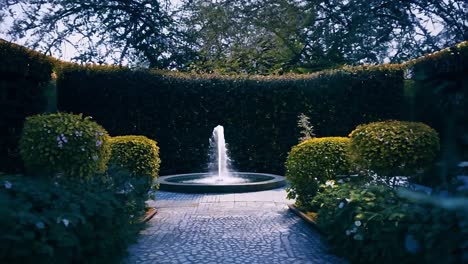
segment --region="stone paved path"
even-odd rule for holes
[[[328,253],[326,247],[320,240],[320,235],[303,221],[287,209],[287,204],[293,202],[287,200],[284,188],[254,193],[232,194],[182,194],[159,191],[157,195],[157,201],[152,203],[158,210],[158,214],[150,221],[148,226],[142,233],[137,244],[130,247],[130,254],[125,263],[253,263],[283,264],[294,263],[347,263]]]

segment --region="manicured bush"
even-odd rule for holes
[[[50,80],[53,66],[50,58],[42,54],[8,42],[4,41],[0,39],[0,158],[0,171],[7,172],[14,172],[21,171],[22,167],[22,163],[20,158],[18,144],[24,121],[27,116],[41,113],[46,110],[47,103],[44,94],[47,85]]]
[[[344,257],[354,263],[465,263],[467,259],[466,252],[466,237],[468,233],[468,218],[465,212],[444,208],[426,203],[414,202],[399,196],[395,190],[387,187],[350,184],[336,184],[331,186],[322,186],[320,191],[311,202],[311,207],[318,211],[317,223],[324,233],[333,252]],[[443,199],[439,197],[434,199]]]
[[[381,176],[410,175],[427,168],[431,165],[439,151],[439,140],[437,132],[425,124],[414,122],[392,121],[382,121],[358,126],[350,135],[351,142],[350,145],[351,155],[354,162],[362,168],[371,170]]]
[[[144,213],[144,199],[131,193],[117,194],[118,189],[112,188],[108,185],[98,182],[86,185],[68,185],[68,181],[54,183],[49,180],[19,176],[2,176],[0,180],[0,252],[0,263],[119,263],[129,244],[135,241],[141,226],[138,220]]]
[[[344,174],[348,174],[350,169],[350,164],[348,158],[349,139],[341,137],[330,137],[326,138],[316,138],[304,141],[291,149],[286,162],[286,176],[292,185],[288,189],[288,197],[296,200],[297,205],[302,207],[307,205],[317,192],[320,183],[324,183],[328,180],[334,180],[336,175]]]
[[[109,164],[126,170],[134,177],[144,177],[148,183],[147,186],[149,188],[154,180],[158,175],[160,163],[161,161],[159,157],[159,149],[155,141],[143,136],[119,136],[111,138],[110,142],[111,144],[111,158]]]
[[[270,76],[236,76],[202,75],[128,69],[121,67],[66,65],[58,74],[57,85],[59,110],[90,115],[113,135],[137,134],[157,139],[163,162],[160,172],[164,174],[204,171],[208,163],[209,138],[215,125],[223,125],[233,167],[242,171],[267,172],[283,174],[287,154],[300,135],[300,130],[295,123],[300,112],[308,116],[317,136],[346,135],[359,124],[380,120],[400,117],[403,99],[403,73],[398,65],[353,67],[304,75]]]
[[[88,178],[96,173],[103,173],[110,157],[109,137],[105,129],[93,121],[88,117],[83,118],[82,115],[77,115],[62,113],[42,115],[32,116],[27,118],[25,123],[20,142],[20,150],[25,166],[30,174],[50,174],[63,173],[68,176]]]

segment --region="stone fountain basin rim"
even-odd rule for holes
[[[209,173],[193,173],[162,176],[157,181],[160,185],[160,190],[188,193],[231,193],[250,192],[267,190],[282,187],[286,185],[285,177],[277,175],[265,173],[236,172],[236,174],[257,176],[262,177],[270,177],[271,179],[263,181],[246,183],[220,184],[204,184],[184,183],[180,183],[168,181],[169,179],[182,177],[191,177],[199,175],[209,175]]]

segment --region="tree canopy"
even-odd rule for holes
[[[8,0],[0,3],[0,19],[4,16],[14,19],[6,34],[14,41],[25,39],[26,46],[59,56],[66,46],[72,46],[76,51],[75,61],[90,62],[111,62],[165,69],[191,70],[206,72],[264,74],[290,72],[307,72],[349,64],[378,63],[387,61],[398,62],[440,49],[468,39],[468,16],[467,5],[464,0],[254,0],[183,0],[176,8],[168,0]]]

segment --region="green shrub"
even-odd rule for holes
[[[138,233],[142,226],[137,220],[144,214],[144,208],[145,200],[130,193],[124,194],[117,194],[118,189],[110,188],[109,185],[96,182],[86,185],[67,185],[68,181],[54,183],[49,180],[19,176],[2,176],[0,180],[0,252],[0,263],[119,263],[126,252],[128,246],[136,240]]]
[[[416,173],[417,171],[426,169],[431,165],[439,151],[439,140],[437,132],[425,124],[414,122],[392,121],[382,121],[359,126],[350,134],[351,142],[351,155],[354,162],[362,168],[371,170],[381,176],[395,176],[401,173],[405,175]]]
[[[407,255],[402,245],[406,227],[407,216],[401,208],[402,204],[397,199],[395,192],[383,187],[365,187],[353,184],[342,184],[324,187],[311,202],[311,207],[319,210],[317,221],[319,226],[326,234],[327,239],[333,251],[338,254],[344,256],[353,263],[397,263]]]
[[[84,118],[80,115],[57,113],[58,114],[40,115],[33,116],[27,118],[24,127],[20,142],[20,152],[23,159],[24,163],[30,174],[50,174],[63,173],[68,176],[88,178],[96,173],[101,173],[105,171],[107,163],[110,157],[109,137],[104,129],[88,117]]]
[[[368,186],[352,184],[340,184],[331,186],[323,186],[320,191],[311,202],[311,207],[318,210],[317,223],[325,234],[332,251],[348,259],[353,263],[462,263],[466,262],[468,256],[464,255],[466,248],[466,237],[468,233],[468,217],[466,212],[451,210],[423,203],[417,203],[400,197],[394,189],[381,186]]]
[[[298,206],[305,206],[315,195],[317,191],[319,183],[323,183],[328,180],[334,180],[336,175],[349,173],[350,167],[347,154],[350,139],[341,137],[329,137],[325,138],[316,138],[305,141],[292,148],[288,156],[286,163],[286,176],[292,185],[288,189],[288,197],[296,200]]]
[[[128,170],[131,176],[138,177],[143,177],[147,179],[148,187],[150,187],[153,181],[158,175],[160,163],[159,153],[159,149],[155,141],[143,136],[117,136],[110,139],[111,147],[111,158],[109,164],[124,169]]]
[[[189,172],[205,170],[208,160],[209,138],[215,126],[223,124],[233,166],[241,170],[259,172],[269,172],[284,175],[284,164],[288,152],[300,136],[300,128],[296,126],[297,115],[302,112],[309,117],[314,127],[314,131],[319,137],[335,135],[345,136],[359,124],[385,119],[399,119],[404,102],[403,93],[403,73],[398,65],[388,65],[364,67],[354,67],[303,75],[269,76],[232,76],[187,74],[155,71],[133,70],[123,67],[115,67],[70,65],[63,68],[57,78],[58,107],[63,111],[78,112],[90,115],[113,135],[139,134],[158,139],[162,160],[161,173],[168,174]]]

